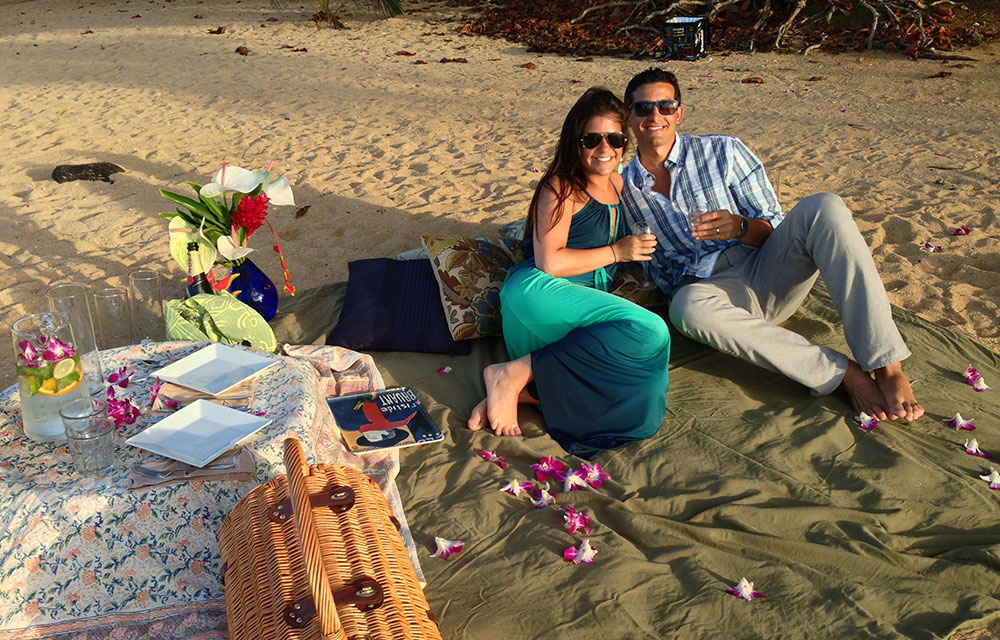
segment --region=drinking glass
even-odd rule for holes
[[[73,339],[73,344],[82,366],[88,392],[92,394],[104,394],[104,381],[90,307],[90,295],[86,286],[74,282],[50,287],[46,292],[50,310],[65,313],[69,318]]]
[[[84,379],[80,356],[74,345],[69,317],[65,313],[52,312],[28,315],[17,320],[10,326],[15,356],[18,388],[25,434],[33,440],[45,442],[65,439],[64,429],[59,417],[59,409],[72,400],[88,398],[87,385]]]
[[[637,284],[637,289],[642,290],[651,290],[656,288],[656,284],[651,279],[649,273],[649,261],[640,261],[643,273],[643,278],[641,282]],[[653,232],[650,226],[645,221],[635,222],[632,228],[633,235],[653,234]]]
[[[108,287],[93,292],[95,329],[98,347],[103,350],[131,344],[132,340],[131,313],[129,305],[128,289],[121,287]]]
[[[160,276],[157,271],[146,269],[141,269],[130,272],[129,277],[131,296],[131,314],[133,333],[133,341],[137,343],[143,340],[161,341],[165,339],[165,329],[160,282]]]
[[[59,412],[65,429],[65,434],[75,469],[80,475],[103,475],[112,469],[114,461],[114,427],[107,415],[107,402],[97,399],[83,398],[71,402],[62,407]]]

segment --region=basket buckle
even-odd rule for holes
[[[284,610],[284,619],[287,625],[294,628],[303,628],[308,625],[311,620],[316,617],[316,610],[314,602],[312,598],[307,598],[288,604]]]
[[[345,512],[354,507],[356,496],[354,489],[348,486],[337,485],[320,494],[310,495],[311,508],[330,507],[339,514]],[[268,509],[268,517],[273,523],[281,524],[291,520],[293,513],[291,499],[288,498]]]
[[[368,611],[380,607],[384,600],[384,593],[381,585],[374,579],[369,576],[364,576],[357,579],[352,583],[342,586],[333,590],[333,596],[337,607],[353,604],[361,611]]]

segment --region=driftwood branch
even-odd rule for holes
[[[774,45],[776,49],[780,47],[781,40],[788,29],[794,20],[805,6],[806,4],[806,0],[798,0],[797,3],[788,19],[778,29]]]
[[[582,11],[577,17],[570,21],[572,25],[579,22],[591,12],[626,6],[632,6],[637,3],[633,0],[623,0],[621,1],[613,1],[597,5],[593,5]]]
[[[877,9],[864,0],[858,0],[860,4],[869,10],[872,14],[873,18],[868,39],[867,47],[870,51],[873,47],[873,43],[879,20]]]

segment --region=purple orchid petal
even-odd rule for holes
[[[976,380],[979,378],[979,374],[977,370],[970,364],[969,364],[963,375],[967,383],[971,385]]]
[[[980,475],[981,479],[989,482],[989,488],[993,490],[1000,490],[1000,475],[995,468],[991,467],[990,473],[985,475]]]
[[[30,340],[25,340],[17,344],[21,352],[18,357],[28,368],[41,368],[43,365],[41,354]]]
[[[876,428],[879,423],[879,420],[873,416],[871,416],[864,412],[862,412],[857,416],[854,419],[863,430],[872,430]]]
[[[610,479],[610,476],[603,471],[599,464],[595,462],[592,466],[586,463],[582,463],[581,468],[585,475],[584,476],[587,483],[591,488],[595,489],[601,487],[604,480]]]
[[[162,386],[161,380],[157,377],[154,384],[151,389],[151,409],[155,407],[155,403],[159,393]]]
[[[135,370],[129,371],[124,365],[117,372],[110,374],[107,381],[111,384],[115,384],[123,389],[128,387],[131,378],[136,372]]]
[[[735,587],[725,589],[726,592],[750,602],[755,599],[766,598],[766,595],[758,591],[754,590],[754,583],[748,581],[744,576]]]
[[[63,342],[55,337],[50,337],[46,345],[43,354],[43,358],[48,361],[53,362],[61,360],[76,355],[76,352],[71,345]]]
[[[545,482],[551,477],[561,483],[565,477],[565,464],[557,459],[550,457],[542,457],[538,463],[530,465],[535,471],[535,477],[538,482]]]
[[[563,486],[563,492],[570,492],[588,487],[588,484],[586,480],[586,474],[581,470],[577,470],[571,472],[566,475]]]
[[[953,236],[968,236],[972,231],[964,224],[950,233]]]
[[[985,458],[991,458],[990,454],[980,449],[978,442],[975,438],[965,440],[964,448],[967,454]]]
[[[985,382],[981,375],[972,383],[973,390],[977,392],[984,392],[990,388]]]
[[[447,374],[451,373],[453,367],[449,366],[445,366],[440,368],[439,368],[435,371],[439,374]]]
[[[537,508],[545,508],[555,503],[556,499],[549,491],[549,485],[547,482],[544,487],[536,487],[533,492],[531,502]]]
[[[971,431],[975,430],[975,426],[973,425],[974,419],[964,419],[960,413],[956,413],[954,418],[941,420],[951,427],[957,430],[966,430]]]
[[[519,483],[514,480],[503,485],[500,490],[508,493],[514,496],[519,496],[526,493],[533,486],[529,483]],[[527,490],[524,488],[523,484],[527,484],[530,486]]]
[[[482,450],[479,455],[485,460],[492,462],[504,470],[506,470],[508,466],[503,457],[496,454],[495,451],[490,451]]]
[[[172,409],[177,409],[179,405],[178,401],[177,401],[173,399],[166,399],[168,400],[164,400],[164,405],[169,408]]]
[[[564,527],[571,535],[576,533],[577,530],[582,530],[586,533],[590,534],[590,518],[585,513],[577,511],[571,507],[567,507],[564,511]]]
[[[942,247],[938,245],[933,245],[928,242],[925,242],[921,249],[922,250],[929,253],[935,253],[943,251]]]
[[[582,563],[592,564],[597,553],[597,549],[590,545],[589,539],[585,539],[579,547],[570,547],[564,551],[564,559],[575,565]]]
[[[435,537],[435,541],[437,549],[431,556],[447,560],[453,555],[461,552],[464,546],[464,542],[460,540],[450,540],[439,537]]]

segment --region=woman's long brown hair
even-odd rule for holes
[[[539,199],[543,189],[551,189],[556,195],[555,211],[549,222],[547,230],[553,228],[562,217],[566,200],[572,195],[586,190],[586,177],[580,157],[580,139],[587,122],[594,117],[605,117],[620,123],[622,132],[626,132],[626,121],[624,104],[612,91],[599,87],[590,87],[578,100],[569,111],[563,124],[554,157],[536,186],[529,208],[524,240],[532,237]],[[556,177],[560,178],[558,187],[552,185]],[[622,150],[623,156],[628,146],[627,141]]]

